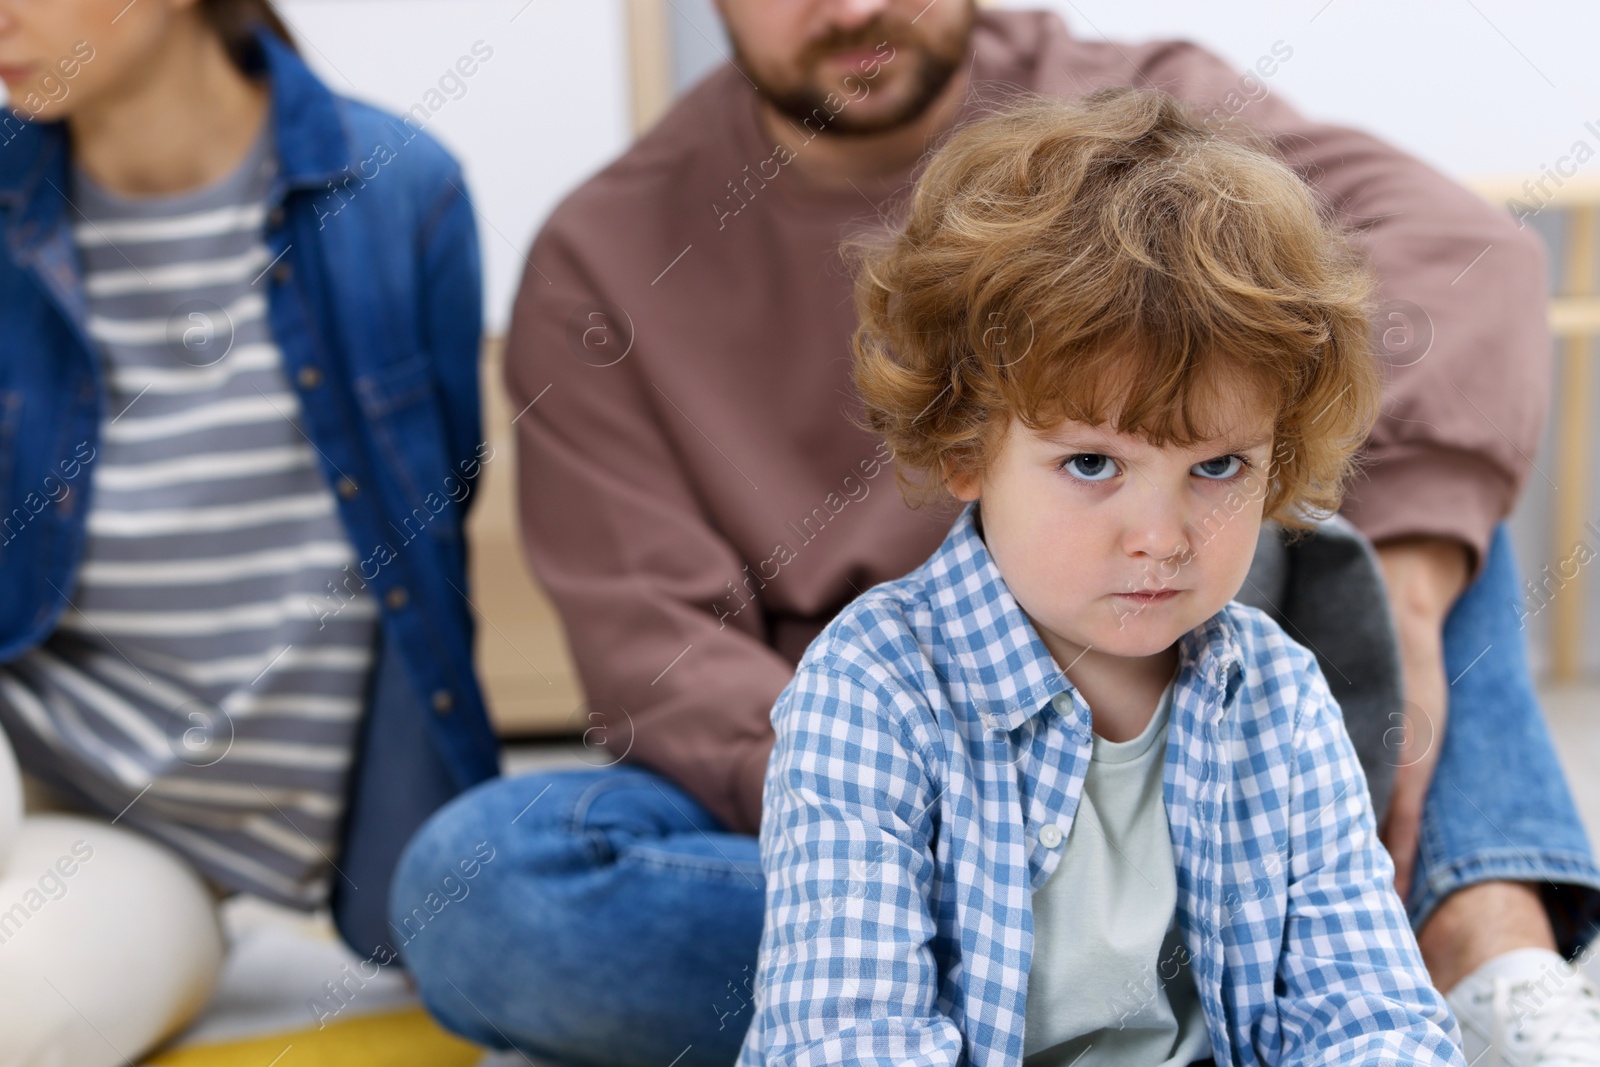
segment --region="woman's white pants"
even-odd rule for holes
[[[226,950],[213,896],[196,872],[168,848],[140,834],[102,820],[25,809],[22,783],[10,746],[0,732],[0,1067],[103,1067],[131,1063],[189,1022],[205,1004],[215,985]]]

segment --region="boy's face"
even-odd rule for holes
[[[1011,418],[1000,452],[982,478],[954,477],[949,486],[961,500],[978,499],[983,539],[1014,596],[1064,671],[1088,653],[1169,663],[1165,653],[1183,635],[1220,610],[1240,590],[1254,556],[1273,460],[1272,413],[1245,389],[1218,400],[1224,433],[1191,449],[1155,448],[1141,438],[1069,420],[1042,436]],[[1145,590],[1165,590],[1156,597],[1137,595]]]

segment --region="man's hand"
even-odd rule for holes
[[[1398,634],[1405,704],[1404,722],[1386,733],[1388,757],[1398,764],[1390,803],[1379,832],[1396,866],[1396,889],[1403,900],[1408,895],[1418,846],[1423,803],[1437,765],[1448,715],[1448,686],[1443,659],[1442,632],[1446,616],[1466,586],[1470,571],[1470,550],[1460,541],[1437,537],[1409,537],[1376,545]]]

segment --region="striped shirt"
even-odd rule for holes
[[[765,781],[760,838],[767,893],[752,1020],[738,1066],[834,1064],[1017,1067],[1025,1050],[1025,1002],[1034,952],[1033,894],[1058,870],[1079,804],[1092,749],[1092,715],[1011,593],[978,532],[968,503],[936,554],[908,575],[874,587],[842,610],[809,647],[771,711],[776,738]],[[1258,609],[1232,603],[1178,641],[1180,656],[1163,754],[1162,784],[1176,872],[1176,916],[1216,1062],[1237,1067],[1308,1065],[1463,1067],[1455,1018],[1429,978],[1393,883],[1360,767],[1318,662]]]
[[[300,426],[298,397],[289,385],[266,318],[265,202],[275,163],[268,123],[233,173],[197,192],[124,200],[75,173],[71,195],[78,214],[73,234],[84,270],[89,332],[102,360],[105,398],[84,554],[67,610],[47,642],[0,668],[0,719],[25,769],[84,805],[163,839],[219,885],[308,909],[326,901],[376,631],[376,604],[364,587],[316,451]]]

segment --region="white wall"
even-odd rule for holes
[[[1295,51],[1267,85],[1308,115],[1362,126],[1460,178],[1535,174],[1585,137],[1600,151],[1600,138],[1584,129],[1586,119],[1600,127],[1600,65],[1594,61],[1593,44],[1600,39],[1600,4],[1549,0],[1246,0],[1200,3],[1184,0],[1033,0],[1001,6],[1057,9],[1073,32],[1086,37],[1130,40],[1181,37],[1203,44],[1244,70],[1280,39]],[[1590,177],[1600,177],[1600,158],[1586,167]]]
[[[439,87],[439,79],[480,40],[494,54],[456,88],[424,126],[462,160],[477,209],[486,276],[485,315],[490,330],[503,330],[532,236],[559,198],[625,147],[630,137],[628,62],[621,0],[280,0],[279,4],[309,62],[336,90],[402,113]]]

